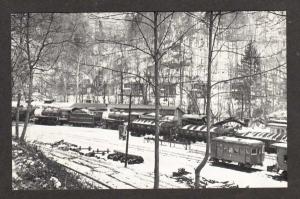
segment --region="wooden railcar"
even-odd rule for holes
[[[238,138],[232,137],[223,136],[217,137],[212,139],[211,144],[211,159],[215,162],[223,161],[224,162],[237,162],[241,166],[249,168],[253,165],[262,165],[264,158],[264,144],[262,141],[247,139]]]

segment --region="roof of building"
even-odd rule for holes
[[[218,141],[226,142],[231,143],[246,144],[252,144],[250,145],[254,144],[261,145],[264,143],[262,141],[250,139],[237,138],[235,137],[220,136],[220,137],[213,138],[213,140]]]
[[[207,126],[205,125],[196,125],[188,124],[190,125],[186,125],[181,128],[183,130],[190,131],[203,132],[207,132]],[[214,132],[216,131],[218,127],[211,127],[210,130],[210,132]]]
[[[287,124],[279,123],[275,123],[274,122],[266,124],[269,126],[278,127],[287,127]]]
[[[155,121],[154,120],[144,119],[136,119],[132,121],[132,124],[138,124],[151,126],[155,126]],[[159,124],[160,125],[166,121],[160,121]]]
[[[206,115],[191,114],[184,114],[182,117],[182,119],[199,119],[200,120],[206,117]]]
[[[287,148],[287,143],[275,143],[270,146],[273,146],[277,148]]]
[[[272,132],[271,133],[270,128],[263,129],[261,128],[242,128],[242,129],[237,131],[236,135],[240,137],[247,138],[257,139],[262,140],[270,141],[283,142],[287,142],[287,135],[285,131],[283,133],[282,131],[278,132]]]

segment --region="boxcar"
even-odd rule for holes
[[[237,162],[241,166],[249,168],[253,165],[262,165],[264,158],[264,142],[256,140],[246,139],[231,137],[222,136],[218,137],[212,139],[211,144],[211,158],[214,162],[218,162],[220,160],[223,162]]]

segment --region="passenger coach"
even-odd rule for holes
[[[249,168],[254,165],[263,165],[264,155],[264,142],[256,140],[246,139],[231,137],[222,136],[218,137],[212,139],[211,146],[211,160],[218,163],[220,159],[223,162],[237,162],[239,166]]]

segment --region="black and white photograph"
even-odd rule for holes
[[[12,190],[90,190],[113,189],[214,189],[251,188],[288,188],[287,127],[287,50],[286,11],[234,11],[166,12],[148,12],[89,12],[84,13],[18,12],[10,14],[11,108],[12,153]]]

